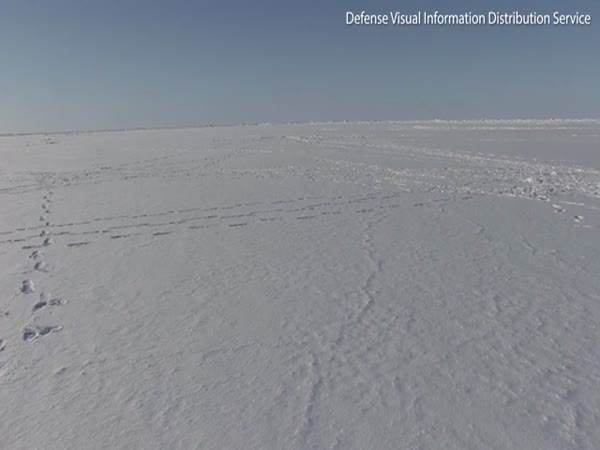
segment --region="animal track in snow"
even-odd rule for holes
[[[381,192],[379,196],[337,196],[319,198],[319,200],[326,200],[318,203],[299,204],[294,208],[258,209],[232,214],[221,215],[217,214],[194,216],[181,216],[181,214],[192,213],[196,211],[229,211],[236,208],[247,207],[247,205],[242,203],[209,207],[199,207],[153,213],[140,213],[132,215],[118,215],[92,218],[88,220],[25,228],[9,231],[10,234],[25,231],[43,228],[47,228],[47,236],[69,235],[73,236],[107,234],[110,239],[119,239],[128,235],[124,234],[111,235],[113,231],[126,229],[141,230],[150,228],[181,225],[210,220],[216,224],[229,227],[228,220],[239,218],[256,218],[254,224],[286,219],[293,220],[303,220],[293,216],[298,212],[309,210],[320,217],[344,213],[338,209],[352,204],[396,198],[406,192],[395,191],[393,192]],[[81,226],[107,221],[111,221],[144,217],[152,217],[167,216],[171,214],[177,214],[177,220],[138,223],[134,221],[129,223],[117,224],[101,229],[82,229]],[[317,199],[302,197],[297,199],[282,199],[271,202],[267,200],[248,203],[252,206],[261,205],[267,205],[272,203],[293,205],[298,202],[312,201]],[[384,209],[393,206],[383,204],[369,210]],[[52,243],[50,241],[41,246],[29,245],[21,248],[39,248]],[[15,239],[0,241],[0,245],[14,243]],[[207,228],[207,226],[189,226],[188,229],[200,229]],[[60,232],[53,232],[53,228],[64,228],[68,229]],[[28,241],[35,236],[25,236],[23,240]],[[278,217],[264,217],[265,214],[269,215],[277,215]],[[347,209],[348,213],[357,212]],[[172,233],[178,231],[172,229]]]
[[[32,312],[36,312],[48,306],[61,306],[67,303],[66,301],[59,298],[55,298],[51,299],[49,295],[41,293],[39,302],[34,305]]]
[[[260,217],[259,220],[261,222],[272,221],[279,220],[283,220],[283,217]]]
[[[92,242],[86,241],[82,242],[80,242],[70,243],[66,244],[67,247],[77,247],[86,246],[90,244]]]
[[[48,305],[53,306],[61,306],[67,304],[67,300],[64,300],[59,298],[55,298],[48,301]]]
[[[27,246],[23,246],[22,249],[26,250],[31,249],[41,248],[43,246],[39,245],[25,245]]]
[[[181,214],[192,213],[196,211],[229,211],[236,208],[247,207],[248,205],[240,203],[208,207],[199,207],[153,213],[140,213],[133,215],[122,215],[98,217],[83,221],[62,223],[51,225],[46,222],[48,234],[54,235],[63,234],[75,235],[109,233],[113,230],[131,228],[142,228],[172,225],[180,225],[201,220],[213,220],[221,222],[226,220],[247,217],[254,217],[259,214],[276,214],[284,216],[301,211],[314,211],[318,209],[330,209],[357,202],[389,199],[398,196],[400,192],[383,192],[381,197],[352,197],[334,196],[324,200],[328,201],[306,205],[298,204],[297,208],[287,210],[283,208],[262,210],[258,209],[237,214],[220,215],[216,214],[201,216],[181,217]],[[116,224],[103,230],[83,230],[75,229],[58,233],[51,232],[50,228],[76,227],[93,224],[102,221],[109,221],[147,217],[167,216],[171,214],[177,214],[177,220],[154,223],[147,222],[141,223],[134,223]],[[301,198],[297,199],[287,199],[277,200],[272,203],[288,204],[314,199]],[[31,227],[8,231],[7,235],[22,231],[44,228],[43,226]],[[271,203],[267,200],[248,203],[252,206]],[[334,214],[330,211],[321,211],[321,215]],[[14,239],[0,243],[14,243]],[[32,237],[25,237],[26,241]],[[39,219],[48,219],[44,216]]]
[[[6,343],[5,339],[0,338],[0,352],[4,350],[6,345]]]
[[[36,326],[32,327],[26,327],[23,331],[23,337],[22,335],[24,341],[29,342],[36,340],[40,337],[48,335],[54,332],[58,332],[64,329],[60,326]]]
[[[208,207],[200,207],[152,213],[148,212],[140,212],[136,214],[98,217],[76,222],[68,222],[47,226],[47,238],[53,238],[60,235],[75,236],[91,235],[116,240],[142,235],[158,237],[166,235],[167,231],[152,230],[159,227],[173,227],[168,233],[178,233],[178,227],[185,224],[188,230],[201,230],[217,226],[227,227],[231,229],[243,226],[241,221],[236,223],[235,219],[247,218],[252,220],[245,222],[248,226],[283,220],[293,220],[299,223],[311,219],[318,219],[341,214],[350,214],[363,215],[382,210],[388,210],[401,207],[400,203],[379,202],[379,200],[395,199],[411,193],[403,191],[389,191],[368,195],[322,197],[320,202],[306,204],[296,203],[307,199],[284,199],[272,201],[253,202],[252,205],[260,204],[267,205],[274,203],[281,204],[290,204],[291,208],[260,208],[240,211],[236,214],[193,215],[193,211],[226,211],[247,206],[241,203]],[[414,203],[415,207],[438,204],[457,202],[486,194],[468,194],[470,195],[438,198],[424,202]],[[171,220],[139,222],[131,219],[165,216],[176,214]],[[70,248],[92,244],[99,241],[93,239],[84,243],[74,242],[65,245]],[[40,245],[30,245],[21,247],[25,249],[43,248],[53,243],[52,239]],[[95,228],[93,224],[109,221],[105,227]],[[14,239],[7,241],[0,241],[0,245],[18,242]],[[361,203],[365,206],[357,210],[350,206]],[[36,236],[25,236],[21,241],[30,241]],[[296,213],[309,211],[313,214],[296,216]],[[45,227],[41,226],[22,229],[26,231]],[[125,220],[124,223],[109,223],[116,220]],[[63,231],[51,231],[55,228],[62,227]],[[9,233],[15,233],[19,230],[13,230]],[[201,221],[207,225],[197,224]],[[86,228],[91,224],[93,228]],[[126,234],[125,230],[132,232]]]
[[[33,310],[34,312],[46,306],[47,305],[50,298],[50,295],[45,293],[45,292],[40,293],[40,298],[39,302],[34,305]]]
[[[38,261],[34,266],[34,270],[41,272],[47,272],[48,270],[48,266],[46,262],[42,261]]]
[[[32,311],[35,312],[45,307],[48,303],[45,301],[41,301],[37,303],[34,306]]]
[[[25,294],[30,294],[34,292],[35,290],[35,286],[33,281],[31,280],[24,280],[22,283],[21,292]]]
[[[51,246],[54,242],[52,238],[48,237],[43,242],[43,246]]]
[[[337,202],[324,202],[288,210],[284,209],[258,210],[237,214],[197,216],[188,217],[167,222],[149,223],[151,222],[134,223],[112,226],[103,230],[75,231],[66,231],[55,234],[74,236],[87,235],[101,235],[113,240],[123,239],[133,236],[145,235],[147,233],[140,231],[135,233],[117,234],[111,234],[117,230],[130,229],[145,229],[166,226],[176,226],[201,221],[211,220],[211,224],[201,225],[188,225],[187,230],[201,230],[218,226],[224,226],[230,228],[235,228],[288,219],[289,220],[305,221],[311,219],[318,219],[322,217],[344,214],[344,210],[336,209],[345,205],[372,200],[377,200],[378,198],[360,196],[356,201],[350,198],[340,200],[336,197]],[[389,204],[385,203],[374,207],[356,211],[349,209],[345,211],[349,214],[361,214],[400,207],[400,204]],[[148,231],[147,235],[156,237],[176,233],[177,229],[170,231]],[[245,205],[241,204],[210,208],[193,208],[205,210],[226,210]],[[255,218],[254,222],[237,222],[229,223],[230,219]],[[295,212],[315,211],[313,215],[296,216]],[[385,199],[397,198],[398,193],[391,195],[386,192]],[[259,214],[276,214],[276,217],[260,217]],[[66,244],[67,247],[78,247],[77,242]],[[73,224],[65,224],[65,226],[80,225],[84,222],[78,222]],[[92,244],[97,241],[86,241],[85,245]],[[84,223],[95,223],[99,218]],[[326,207],[326,211],[317,210]],[[143,216],[149,216],[152,214],[144,214]]]

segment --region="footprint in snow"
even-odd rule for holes
[[[48,237],[43,242],[43,246],[51,246],[54,242],[52,238]]]
[[[0,339],[0,352],[4,350],[6,345],[6,343],[5,339]]]
[[[48,266],[46,262],[42,261],[38,261],[34,266],[34,270],[41,272],[47,272],[48,270]]]
[[[49,294],[44,293],[43,291],[40,295],[40,299],[38,303],[35,304],[33,308],[33,312],[37,311],[43,308],[48,305],[48,301],[50,297]]]
[[[66,304],[68,300],[64,300],[59,298],[55,298],[48,301],[48,305],[53,306],[61,306]]]
[[[92,242],[86,241],[82,242],[80,242],[70,243],[66,244],[67,247],[77,247],[86,246],[90,244]]]
[[[32,280],[24,280],[22,283],[21,292],[25,294],[30,294],[34,292],[35,290],[35,286]]]
[[[58,298],[51,298],[50,294],[43,293],[40,294],[40,298],[39,302],[34,305],[32,312],[38,311],[48,306],[61,306],[66,304],[66,300]]]
[[[63,327],[59,326],[37,326],[33,327],[26,327],[23,331],[23,340],[29,342],[33,341],[42,336],[45,336],[51,333],[61,331]]]
[[[584,217],[579,215],[575,215],[577,216],[574,216],[574,221],[578,223],[582,222],[584,219]]]
[[[35,312],[47,306],[48,303],[44,301],[39,301],[41,302],[36,303],[33,308],[32,311],[33,312]]]

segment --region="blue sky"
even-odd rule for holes
[[[529,0],[383,1],[371,0],[269,1],[228,0],[216,1],[52,0],[0,0],[0,132],[172,126],[311,120],[554,117],[600,117],[600,23],[585,28],[498,28],[442,27],[400,28],[347,27],[344,22],[346,10],[375,12],[437,10],[448,13],[500,11],[587,12],[600,22],[600,3],[596,0]]]

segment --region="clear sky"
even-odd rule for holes
[[[218,1],[144,0],[0,0],[0,132],[146,127],[315,120],[473,118],[600,117],[600,0],[457,0],[453,1],[351,0],[222,0]],[[550,13],[556,9],[569,13],[577,11],[593,14],[594,24],[589,27],[504,27],[500,28],[450,27],[346,27],[345,10],[374,12],[436,10],[447,13],[486,12],[490,10]]]

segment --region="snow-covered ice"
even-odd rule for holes
[[[461,448],[594,449],[600,446],[600,121],[518,121],[323,123],[39,135],[0,136],[0,447],[14,449],[150,449]]]

